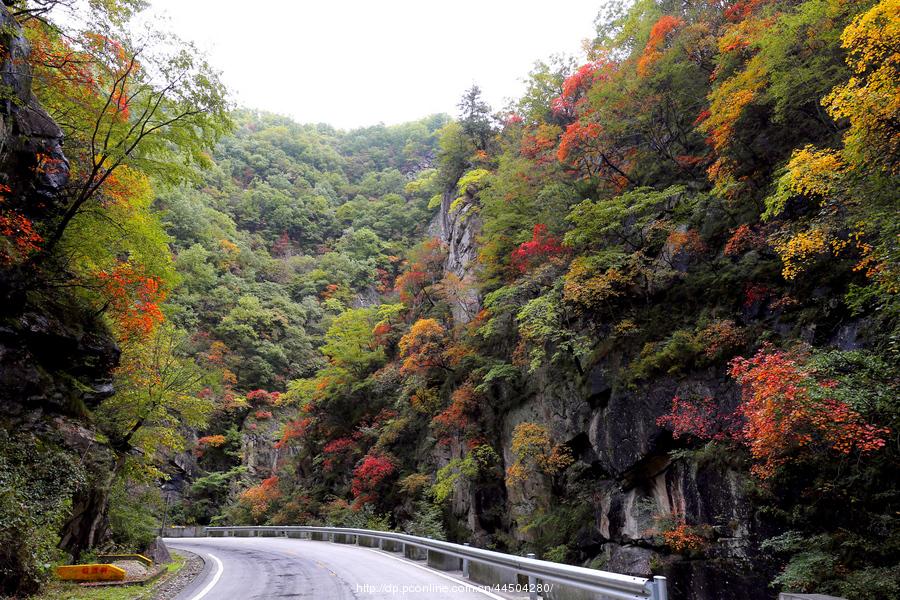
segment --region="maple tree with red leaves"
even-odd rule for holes
[[[355,499],[354,508],[361,508],[364,504],[376,502],[378,490],[386,480],[393,476],[396,470],[396,466],[392,460],[383,454],[368,454],[354,470],[351,485],[351,492]]]
[[[262,481],[259,485],[251,487],[242,493],[240,497],[241,502],[249,506],[252,516],[257,519],[261,518],[268,510],[272,502],[281,498],[282,494],[279,488],[279,476],[272,476]]]
[[[778,467],[786,462],[793,452],[831,450],[844,454],[857,451],[863,455],[883,448],[889,429],[868,424],[860,413],[841,400],[827,395],[827,390],[836,387],[838,383],[832,380],[821,381],[803,366],[804,354],[774,350],[766,346],[751,358],[736,358],[730,364],[730,374],[742,387],[742,402],[739,409],[745,424],[741,436],[757,462],[751,470],[763,479],[772,476]]]
[[[763,302],[770,298],[772,293],[769,286],[762,284],[748,283],[745,287],[743,306],[748,309],[758,303]]]
[[[671,430],[675,439],[688,435],[703,439],[722,441],[731,439],[739,435],[741,425],[740,421],[734,413],[722,410],[720,406],[710,397],[697,400],[687,399],[676,395],[673,399],[670,411],[657,419],[657,425]]]
[[[753,249],[758,249],[764,247],[766,243],[765,237],[748,224],[742,224],[733,230],[731,235],[727,241],[723,251],[726,256],[736,256]]]
[[[40,250],[40,245],[44,238],[35,231],[32,221],[17,211],[9,211],[0,209],[0,234],[3,238],[0,242],[0,265],[8,265],[22,260]]]
[[[432,427],[438,437],[438,443],[445,445],[449,444],[453,436],[470,433],[477,419],[479,405],[484,399],[476,390],[472,381],[468,381],[452,393],[450,405],[443,411],[434,417],[431,422]]]
[[[597,60],[582,65],[563,81],[561,94],[552,100],[550,106],[552,111],[559,116],[572,118],[587,91],[600,76],[601,69],[606,65],[605,61]]]
[[[520,144],[520,151],[522,155],[532,160],[538,164],[548,164],[557,159],[553,150],[557,147],[561,130],[559,127],[547,124],[542,124],[536,127],[530,127],[523,133]]]
[[[402,302],[410,305],[417,306],[427,302],[430,306],[434,306],[435,302],[430,293],[430,288],[440,281],[443,275],[442,270],[446,251],[439,238],[432,238],[413,250],[405,270],[396,278],[394,286],[399,295]]]
[[[549,234],[546,225],[539,223],[534,226],[532,233],[532,239],[519,245],[511,254],[511,263],[513,268],[522,273],[551,259],[568,255],[568,249],[562,246],[558,238]]]
[[[275,445],[276,449],[285,447],[293,440],[301,438],[305,436],[312,424],[312,417],[305,417],[297,420],[291,420],[285,423],[282,436]]]
[[[250,391],[246,395],[247,401],[257,405],[271,405],[276,404],[279,400],[281,395],[280,392],[272,392],[260,389]]]
[[[800,351],[781,351],[765,346],[750,358],[738,357],[731,361],[729,373],[741,386],[741,403],[734,412],[725,412],[710,398],[691,402],[676,396],[673,400],[671,411],[657,420],[658,424],[672,430],[674,436],[691,435],[701,439],[721,441],[734,440],[747,446],[754,461],[751,472],[761,479],[769,479],[793,457],[826,452],[869,454],[883,447],[890,429],[869,424],[859,412],[830,392],[840,384],[833,380],[823,380],[804,366],[805,355]]]
[[[598,179],[607,181],[617,190],[623,189],[632,181],[626,172],[627,165],[626,154],[630,151],[609,143],[603,138],[604,129],[600,124],[590,120],[590,112],[583,117],[569,124],[561,137],[557,151],[557,158],[559,162],[571,168],[571,173],[584,179]]]
[[[358,450],[358,444],[356,440],[351,437],[341,437],[333,440],[327,443],[323,448],[322,452],[325,457],[322,468],[326,471],[333,471],[337,465],[344,463],[354,452]]]

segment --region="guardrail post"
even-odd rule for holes
[[[528,575],[528,582],[529,600],[537,600],[538,598],[536,584],[536,578],[532,575]],[[528,553],[526,556],[531,559],[535,559],[537,556],[533,553]]]
[[[653,576],[652,593],[652,600],[668,600],[667,589],[667,582],[666,577],[660,576]]]
[[[378,548],[379,550],[383,550],[383,538],[378,537]]]
[[[469,578],[469,558],[462,558],[462,573],[465,578]],[[470,547],[470,543],[464,543],[464,546]]]

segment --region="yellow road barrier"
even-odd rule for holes
[[[74,581],[120,581],[125,579],[126,571],[111,564],[86,564],[84,565],[65,565],[56,567],[56,574],[60,579]]]

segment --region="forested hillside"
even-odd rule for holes
[[[53,2],[7,2],[2,11],[3,126],[0,130],[0,356],[3,408],[0,432],[0,593],[25,594],[38,589],[52,561],[110,548],[141,550],[164,518],[171,524],[325,524],[396,530],[624,573],[668,575],[672,599],[773,598],[779,590],[831,593],[851,599],[900,598],[900,380],[900,233],[897,179],[900,168],[900,4],[895,0],[739,0],[733,3],[638,1],[606,6],[582,57],[539,61],[525,79],[525,94],[504,107],[489,107],[475,85],[459,99],[458,114],[346,131],[230,106],[224,86],[188,44],[159,33],[153,44],[128,32],[139,1],[92,2],[84,27],[54,25]]]

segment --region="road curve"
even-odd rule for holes
[[[446,573],[430,569],[392,553],[336,543],[284,538],[253,537],[249,538],[182,538],[165,540],[168,546],[193,552],[203,557],[206,563],[202,573],[174,600],[263,600],[283,598],[309,598],[333,600],[378,600],[388,598],[459,600],[505,600],[514,596],[482,590],[466,584],[457,573]]]

